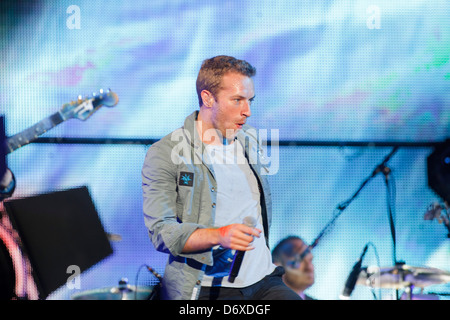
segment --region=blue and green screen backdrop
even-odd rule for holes
[[[198,108],[195,82],[202,60],[217,55],[230,55],[247,60],[258,69],[255,79],[256,97],[248,123],[267,132],[269,141],[272,128],[277,130],[280,142],[277,173],[269,176],[273,199],[273,223],[270,236],[271,247],[287,235],[297,235],[311,244],[334,215],[336,206],[352,196],[364,180],[392,149],[390,145],[329,146],[317,142],[372,142],[405,143],[389,161],[394,188],[391,194],[398,260],[412,266],[438,268],[450,272],[450,240],[442,223],[423,220],[428,204],[443,201],[428,185],[426,158],[433,151],[426,143],[443,141],[450,136],[450,4],[447,0],[349,1],[342,0],[296,1],[196,1],[171,0],[167,1],[2,1],[0,16],[0,113],[5,116],[7,136],[12,136],[59,110],[62,105],[83,95],[109,88],[118,94],[120,101],[114,108],[103,107],[85,121],[70,119],[46,133],[41,137],[113,139],[158,139],[182,125],[185,117]],[[69,299],[75,293],[116,285],[121,278],[128,278],[130,283],[144,286],[153,284],[153,276],[145,271],[138,272],[140,265],[147,264],[163,275],[167,255],[155,251],[149,240],[142,213],[141,170],[148,144],[87,144],[31,143],[9,154],[7,160],[18,181],[14,197],[22,197],[87,185],[106,231],[121,236],[121,241],[113,242],[114,254],[81,274],[79,289],[62,286],[47,299]],[[386,267],[393,266],[393,246],[390,228],[386,186],[381,174],[369,182],[358,196],[339,217],[314,249],[316,283],[306,292],[319,299],[338,299],[348,274],[366,244],[372,242],[362,264]],[[374,299],[374,291],[358,284],[351,299]],[[450,285],[443,284],[427,287],[425,293],[449,293]],[[392,291],[375,290],[376,298],[392,298]],[[282,141],[307,142],[286,144]]]

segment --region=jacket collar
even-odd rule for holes
[[[196,110],[189,115],[185,120],[183,128],[185,130],[189,133],[186,137],[188,142],[193,146],[197,147],[201,147],[203,144],[198,133],[196,126],[196,121],[198,117],[199,112],[200,111]],[[257,138],[254,134],[256,134],[256,130],[254,133],[247,133],[248,129],[253,128],[245,123],[243,127],[236,135],[237,139],[241,142],[244,147],[245,145],[245,141],[250,137],[251,142],[256,142]]]
[[[243,127],[236,135],[237,140],[240,141],[245,150],[245,154],[252,168],[255,164],[259,170],[259,165],[258,156],[260,153],[256,129],[245,123]],[[187,141],[193,148],[195,153],[203,160],[205,144],[201,140],[198,132],[196,126],[196,121],[198,117],[199,112],[200,111],[196,110],[189,115],[185,120],[183,129],[187,132],[186,137]],[[212,172],[214,170],[209,166],[208,166]]]

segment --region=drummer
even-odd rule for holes
[[[293,290],[304,300],[316,300],[303,292],[315,283],[313,255],[308,246],[299,236],[288,236],[280,241],[274,248],[272,252],[272,260],[275,265],[284,267],[285,271],[283,278],[284,283]]]

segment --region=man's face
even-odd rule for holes
[[[221,87],[214,100],[212,106],[212,123],[215,129],[219,131],[222,135],[228,139],[232,139],[241,128],[251,114],[250,107],[255,95],[254,84],[251,78],[241,74],[233,72],[229,72],[224,75],[222,79]]]
[[[311,252],[309,252],[303,258],[300,263],[295,263],[291,257],[285,257],[283,262],[286,272],[284,276],[285,281],[291,286],[299,290],[304,290],[313,285],[314,281],[314,273],[313,256]],[[299,240],[292,240],[292,252],[296,256],[302,255],[308,247],[303,241]]]

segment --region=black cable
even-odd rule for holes
[[[385,178],[387,198],[387,202],[390,226],[393,244],[393,259],[395,267],[400,266],[405,263],[397,260],[397,246],[395,225],[396,215],[396,208],[395,204],[396,200],[396,187],[395,180],[389,168],[386,175],[385,173]],[[399,291],[397,288],[396,293],[396,299],[399,300]]]
[[[395,221],[394,223],[395,215],[395,185],[393,185],[393,179],[391,170],[387,166],[383,171],[385,176],[386,192],[386,198],[388,210],[388,217],[390,226],[391,234],[393,245],[393,259],[394,265],[397,265],[397,255],[396,238]]]
[[[135,293],[135,300],[137,300],[137,291],[138,277],[141,270],[144,266],[158,281],[158,285],[154,286],[154,287],[150,295],[147,300],[151,300],[153,299],[155,295],[157,295],[159,290],[161,286],[162,277],[151,267],[146,264],[142,264],[139,268],[136,274],[135,281],[136,290]]]
[[[377,263],[378,268],[381,269],[380,259],[375,245],[371,242],[370,242],[367,244],[373,248],[375,257],[376,257]],[[375,300],[379,300],[378,299],[374,291],[374,287],[371,286],[373,297],[374,295]],[[381,300],[381,286],[379,289],[379,294]]]
[[[138,277],[140,272],[143,267],[146,267],[146,265],[144,264],[140,266],[136,274],[135,281],[135,299],[133,300],[137,300],[137,291]]]

